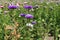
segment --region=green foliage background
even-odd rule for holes
[[[4,29],[6,25],[12,25],[14,28],[14,20],[19,23],[19,25],[17,29],[17,33],[20,33],[21,36],[20,37],[18,40],[43,40],[43,37],[47,35],[44,34],[47,33],[48,34],[50,30],[53,30],[53,35],[56,39],[57,40],[58,34],[59,36],[60,24],[60,4],[58,3],[47,3],[45,2],[41,3],[37,3],[33,2],[34,3],[28,5],[32,5],[35,6],[36,4],[40,7],[38,9],[34,9],[34,11],[29,11],[29,13],[26,9],[25,10],[22,5],[19,5],[23,7],[21,7],[17,8],[19,9],[14,9],[10,10],[8,9],[8,5],[7,4],[3,4],[5,5],[4,8],[0,8],[0,40],[6,40],[3,38],[7,35],[4,34],[10,35],[10,33],[14,30],[7,30],[5,31]],[[35,18],[33,19],[29,19],[29,20],[23,17],[19,17],[20,12],[21,13],[25,13],[26,14],[30,13],[30,14],[34,15]],[[26,27],[26,23],[28,23],[34,20],[35,20],[36,20],[37,23],[34,25],[33,29]],[[5,10],[10,11],[8,13],[4,14],[4,12]],[[10,37],[13,38],[9,40],[15,40],[13,36]],[[11,18],[11,16],[12,16],[12,17]]]

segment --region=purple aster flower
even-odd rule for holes
[[[24,8],[27,9],[31,9],[34,8],[30,5],[25,5]]]
[[[16,5],[9,5],[8,8],[11,9],[15,9],[19,7]]]
[[[36,21],[34,21],[30,23],[35,24],[36,24]]]
[[[33,18],[33,15],[29,14],[25,15],[25,18]]]
[[[21,13],[20,16],[25,17],[26,14]]]

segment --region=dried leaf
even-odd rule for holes
[[[15,28],[9,25],[8,24],[5,28],[7,30],[11,30]]]
[[[17,38],[21,38],[19,37],[22,35],[18,34],[16,36]]]

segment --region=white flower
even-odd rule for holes
[[[33,24],[29,23],[27,23],[26,26],[31,27],[33,27]]]
[[[19,17],[21,17],[20,14]]]
[[[43,22],[46,20],[42,19]]]
[[[34,11],[33,7],[31,10],[28,11]]]
[[[60,37],[60,34],[57,36]]]
[[[3,11],[6,12],[10,12],[8,11]]]
[[[24,2],[24,4],[27,4],[29,2]]]
[[[15,4],[19,7],[20,6],[19,3],[17,3]]]

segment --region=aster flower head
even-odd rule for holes
[[[35,24],[36,24],[36,21],[34,21],[30,23]]]
[[[27,9],[31,9],[34,8],[30,5],[25,5],[24,8]]]
[[[27,14],[26,13],[25,18],[29,18],[27,19],[32,18],[33,18],[33,15],[29,14]]]
[[[19,7],[16,5],[9,5],[8,8],[11,9],[17,9]]]
[[[24,16],[27,14],[22,13],[18,16],[26,17]]]

